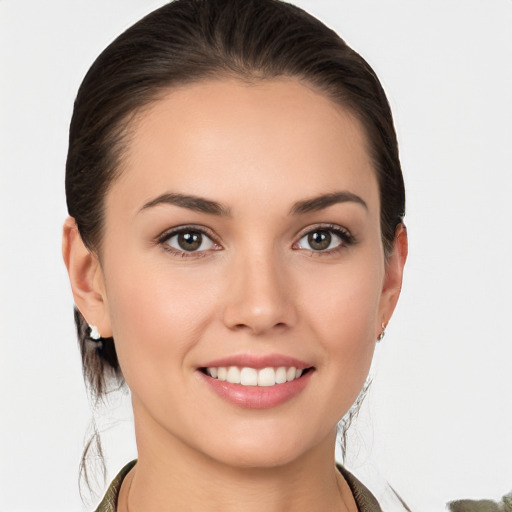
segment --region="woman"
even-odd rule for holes
[[[403,225],[404,189],[391,113],[383,91],[370,66],[322,23],[291,5],[271,0],[179,0],[154,11],[115,40],[92,65],[79,90],[71,124],[66,176],[67,203],[70,216],[64,227],[63,252],[77,308],[75,314],[85,373],[93,391],[101,397],[109,378],[127,381],[132,397],[139,460],[124,467],[97,511],[226,510],[380,510],[375,498],[345,469],[334,465],[336,427],[363,389],[376,341],[382,338],[399,296],[407,250],[407,236]]]

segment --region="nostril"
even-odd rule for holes
[[[290,295],[290,287],[285,285],[264,268],[265,263],[261,263],[254,272],[244,267],[243,271],[238,272],[233,284],[230,288],[227,301],[222,312],[224,324],[229,328],[236,331],[247,330],[256,335],[276,328],[280,331],[293,325],[296,321],[297,317],[294,300]]]
[[[231,325],[231,329],[238,331],[248,330],[256,334],[267,332],[273,329],[282,330],[287,329],[287,322],[279,322],[274,324],[273,326],[271,322],[268,323],[259,321],[252,321],[254,322],[242,323],[238,323],[232,326]]]

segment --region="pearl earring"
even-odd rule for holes
[[[101,339],[101,335],[98,330],[97,326],[93,325],[89,325],[90,331],[90,335],[89,333],[90,338],[96,341],[100,340]]]

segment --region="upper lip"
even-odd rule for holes
[[[240,354],[238,355],[233,355],[217,359],[209,362],[201,366],[202,368],[215,367],[225,367],[236,366],[241,368],[246,367],[260,369],[270,367],[294,367],[298,369],[304,369],[309,368],[313,365],[293,357],[285,355],[277,354],[258,355],[250,354]]]

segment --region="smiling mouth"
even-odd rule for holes
[[[233,384],[239,384],[243,386],[264,387],[269,387],[279,385],[299,379],[304,375],[313,370],[313,367],[301,369],[292,366],[288,367],[283,366],[279,367],[268,367],[259,369],[247,367],[228,366],[230,367],[213,367],[201,368],[202,373],[214,379]]]

